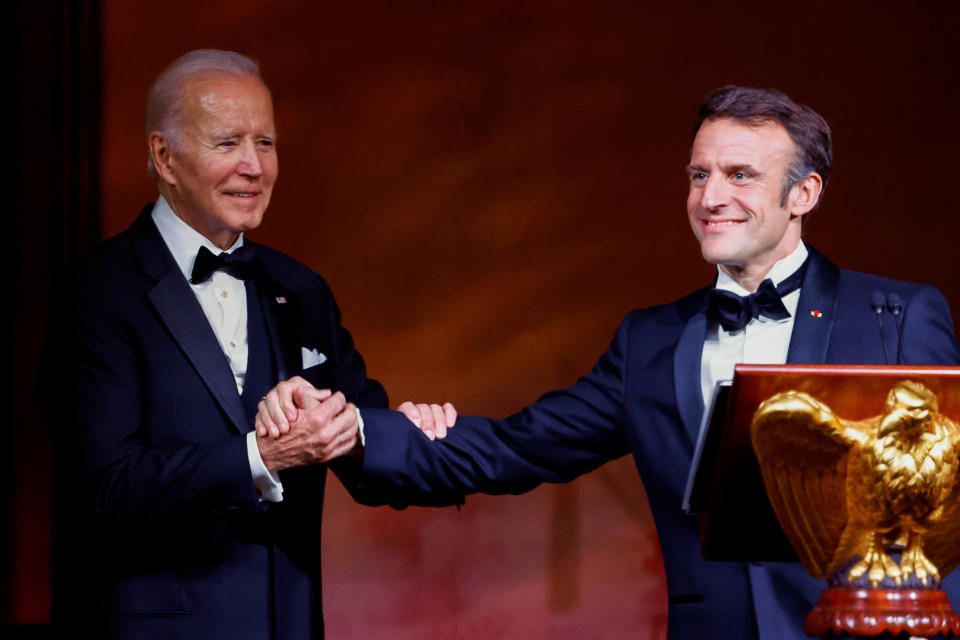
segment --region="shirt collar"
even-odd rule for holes
[[[169,249],[178,267],[189,282],[197,253],[201,247],[205,247],[215,255],[219,255],[223,251],[207,238],[191,227],[176,215],[162,195],[158,199],[151,213],[152,218],[162,238]],[[226,252],[230,253],[243,245],[243,234],[241,233],[236,241]]]
[[[775,286],[799,269],[808,256],[808,251],[801,240],[795,249],[789,255],[775,263],[768,273],[766,277],[772,280]],[[741,296],[749,295],[751,293],[741,286],[730,276],[718,266],[718,275],[716,288],[734,293]]]

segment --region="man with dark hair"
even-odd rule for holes
[[[795,563],[750,564],[704,561],[700,552],[697,518],[682,513],[681,503],[705,402],[718,381],[731,378],[736,362],[765,363],[960,364],[960,353],[946,301],[935,288],[841,270],[800,240],[803,220],[818,205],[831,168],[831,135],[822,117],[778,91],[725,87],[710,95],[700,110],[688,166],[687,214],[705,260],[719,266],[715,283],[668,304],[630,312],[593,370],[571,387],[551,392],[520,412],[503,420],[463,417],[443,441],[433,442],[401,428],[402,415],[364,409],[366,445],[363,470],[400,486],[442,493],[464,492],[519,493],[545,482],[566,482],[624,454],[632,453],[647,493],[658,531],[667,575],[670,639],[803,639],[802,623],[823,586]],[[298,401],[307,409],[306,393],[281,385],[258,418],[270,428],[287,428],[282,413]],[[874,292],[902,304],[898,316],[888,313],[878,330]],[[311,410],[299,413],[292,429],[311,423]],[[428,413],[424,431],[433,428]]]
[[[822,117],[807,106],[796,103],[785,94],[777,90],[748,88],[729,85],[711,93],[700,107],[693,133],[695,137],[705,121],[726,118],[746,124],[761,125],[774,120],[784,128],[794,144],[794,155],[784,175],[781,206],[785,206],[790,189],[808,175],[816,173],[821,177],[823,183],[818,201],[814,208],[820,204],[832,167],[832,136],[828,125]]]
[[[57,389],[47,409],[54,459],[57,517],[53,618],[61,633],[83,631],[96,638],[159,638],[301,639],[323,637],[320,561],[321,513],[327,462],[357,499],[369,503],[395,502],[387,493],[365,490],[353,477],[358,463],[340,456],[359,447],[357,407],[385,407],[388,399],[381,385],[368,377],[326,282],[307,267],[274,250],[244,240],[244,232],[257,228],[268,206],[278,170],[272,100],[254,61],[232,52],[199,49],[177,59],[154,81],[147,104],[148,169],[156,177],[160,197],[146,208],[127,231],[107,241],[62,274],[51,310],[43,373],[46,389]],[[339,391],[319,395],[326,400],[311,425],[278,440],[257,438],[252,426],[259,401],[278,380],[291,379]]]

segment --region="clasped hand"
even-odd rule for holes
[[[356,407],[339,392],[314,388],[306,379],[296,376],[280,383],[260,401],[255,422],[261,456],[267,468],[272,470],[307,464],[326,462],[336,457],[358,451],[360,443],[359,428]],[[404,402],[397,409],[431,439],[445,437],[449,428],[454,426],[457,415],[455,407],[449,402],[442,405]]]

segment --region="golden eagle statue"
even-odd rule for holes
[[[820,401],[803,392],[789,391],[777,394],[761,404],[752,419],[751,438],[769,498],[780,523],[808,572],[819,579],[824,577],[850,585],[901,586],[918,583],[928,589],[960,563],[960,483],[958,479],[960,427],[939,411],[937,397],[924,385],[908,380],[897,383],[888,393],[883,414],[863,421],[844,420]]]

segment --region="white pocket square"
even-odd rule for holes
[[[304,370],[321,364],[327,360],[327,356],[316,349],[309,350],[305,347],[301,347],[302,361],[302,367]]]

